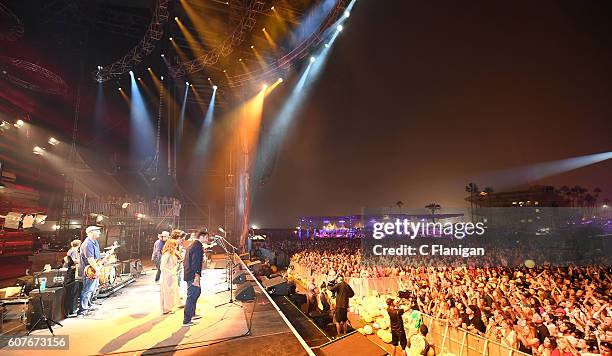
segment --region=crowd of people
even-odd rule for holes
[[[175,197],[163,196],[159,196],[149,199],[139,195],[131,196],[126,194],[122,196],[105,196],[98,199],[88,199],[87,201],[79,200],[73,202],[72,213],[76,215],[80,214],[84,211],[90,211],[109,216],[133,216],[137,214],[144,214],[145,216],[170,217],[179,215],[181,207],[181,201]]]
[[[414,309],[447,323],[452,327],[462,328],[528,354],[537,355],[610,355],[610,345],[612,341],[612,274],[609,266],[524,267],[418,267],[390,262],[379,266],[363,264],[358,241],[343,239],[288,241],[285,248],[295,249],[291,259],[292,265],[305,267],[309,275],[326,275],[328,281],[342,275],[348,279],[356,277],[397,277],[400,288],[398,303],[406,309]]]

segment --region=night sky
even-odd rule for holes
[[[548,2],[467,2],[359,1],[336,43],[324,74],[316,86],[279,156],[273,176],[265,186],[258,188],[252,210],[252,223],[268,227],[293,226],[298,216],[359,213],[362,207],[394,206],[401,199],[407,208],[419,208],[434,200],[444,207],[466,207],[464,185],[473,181],[482,188],[489,186],[498,191],[513,188],[496,184],[496,172],[511,168],[612,150],[612,32],[610,4],[602,1]],[[601,198],[612,197],[612,160],[548,178],[540,183],[517,178],[516,187],[539,183],[555,185],[581,185],[590,189],[602,188]]]
[[[612,150],[612,3],[608,1],[423,1],[359,0],[332,49],[327,65],[286,138],[266,185],[255,187],[251,223],[263,227],[294,227],[299,216],[357,214],[364,207],[393,207],[400,199],[406,208],[420,208],[434,201],[446,208],[466,208],[464,185],[470,182],[499,191],[536,184],[580,186],[603,189],[599,199],[612,198],[612,160],[533,182],[519,167]],[[32,1],[10,1],[11,7],[25,23],[24,40],[6,46],[0,42],[0,56],[23,58],[57,71],[75,88],[80,58],[67,34],[79,34],[66,25],[57,33],[39,20]],[[104,84],[107,107],[103,122],[95,122],[94,104],[98,87],[87,71],[79,135],[79,142],[106,159],[120,152],[125,156],[129,145],[129,109],[118,94],[117,86],[128,87],[127,75]],[[28,97],[34,122],[63,133],[60,139],[69,140],[72,124],[72,102],[67,98],[64,103],[52,97],[37,101]],[[85,51],[85,69],[101,63],[110,63],[131,48],[140,35],[130,38],[93,31]],[[289,94],[291,79],[266,99],[263,124],[268,126]],[[171,45],[161,40],[159,48],[134,71],[141,74],[149,64],[158,73],[166,73],[159,55]],[[196,105],[188,109],[188,122],[201,122],[202,112]],[[219,187],[212,199],[223,200],[222,179],[201,183]],[[223,206],[217,201],[218,218],[222,220]],[[224,138],[217,130],[215,140],[222,146]],[[199,189],[184,185],[187,194]],[[0,99],[8,92],[0,86]],[[147,7],[133,10],[148,14]],[[219,114],[214,120],[224,121]],[[505,174],[512,171],[512,180]]]

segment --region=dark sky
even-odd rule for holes
[[[362,207],[393,206],[398,199],[414,209],[434,200],[445,207],[464,207],[465,185],[469,181],[501,191],[512,187],[498,186],[492,172],[544,162],[612,150],[612,31],[610,3],[603,1],[552,2],[548,1],[443,1],[359,1],[335,45],[327,67],[308,100],[281,152],[270,181],[258,190],[252,209],[252,223],[268,227],[294,226],[298,216],[358,213]],[[603,190],[602,197],[612,197],[612,160],[546,179],[540,183],[558,185],[582,185],[590,189],[598,187]],[[539,183],[517,178],[516,186]]]

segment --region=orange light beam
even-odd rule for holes
[[[182,23],[180,19],[175,19],[175,21],[178,25],[179,28],[183,34],[189,47],[194,55],[195,55],[199,54],[203,52],[201,45],[189,31]]]
[[[200,94],[197,90],[195,86],[192,86],[191,88],[194,94],[194,95],[198,102],[198,104],[203,113],[205,114],[207,110],[207,106],[205,105],[201,95]]]
[[[194,26],[197,33],[200,39],[204,39],[204,33],[201,29],[206,28],[207,24],[202,17],[198,11],[194,10],[192,6],[185,0],[180,0],[181,4],[191,22]]]
[[[278,47],[268,32],[264,27],[262,30],[262,31],[264,35],[266,40],[271,47],[275,49]]]
[[[251,48],[258,62],[261,66],[263,68],[264,68],[268,65],[267,64],[257,50],[253,44],[251,47]]]
[[[178,45],[174,40],[169,41],[171,42],[180,59],[185,62],[186,60],[187,62],[188,58],[183,50]]]
[[[119,88],[120,95],[121,95],[124,100],[127,104],[129,106],[131,105],[131,101],[130,99],[125,93],[122,88]]]

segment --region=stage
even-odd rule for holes
[[[225,269],[208,269],[203,271],[202,295],[199,299],[196,313],[203,316],[199,324],[189,327],[182,327],[183,310],[179,309],[175,314],[162,315],[160,308],[159,286],[154,283],[155,270],[148,269],[144,275],[131,284],[112,296],[101,300],[102,304],[94,315],[83,318],[70,318],[62,321],[63,327],[54,328],[55,335],[69,335],[70,351],[44,351],[46,355],[55,354],[93,355],[98,354],[167,354],[176,352],[182,354],[193,354],[205,352],[216,355],[304,355],[308,353],[261,289],[255,284],[256,298],[254,302],[238,302],[243,308],[234,305],[216,306],[229,300],[229,292],[216,293],[227,289],[227,283],[217,284],[224,280]],[[41,352],[28,350],[20,351],[10,351],[2,350],[3,355],[24,355]],[[37,330],[31,335],[49,335],[49,330]]]

